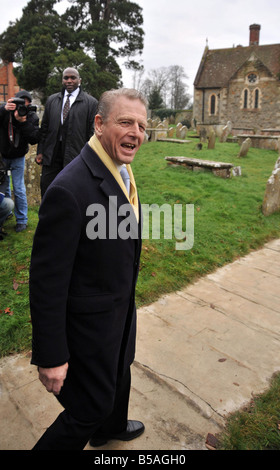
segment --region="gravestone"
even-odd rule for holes
[[[183,126],[180,128],[179,135],[177,133],[177,138],[182,139],[182,140],[185,139],[187,133],[187,129],[188,130],[186,126]]]
[[[182,127],[183,127],[181,123],[179,122],[176,127],[176,136],[179,140],[180,138],[180,131]]]
[[[216,135],[213,129],[210,132],[209,136],[208,137],[208,149],[214,149],[215,147]]]
[[[156,140],[162,138],[166,138],[167,136],[167,132],[166,128],[165,128],[163,123],[159,123],[156,128],[157,130],[157,132],[155,134],[155,138]]]
[[[206,143],[207,141],[207,131],[205,127],[202,127],[200,130],[200,142]]]
[[[252,142],[250,138],[246,138],[241,145],[240,151],[239,152],[238,157],[243,157],[247,155],[248,151],[251,146]]]
[[[232,123],[233,122],[229,121],[227,123],[227,128],[230,134],[232,131]]]
[[[265,216],[270,215],[275,212],[280,211],[280,156],[276,162],[273,172],[268,180],[266,188],[263,202],[262,207],[262,211]]]
[[[222,125],[216,125],[215,127],[215,131],[217,136],[219,139],[220,141],[220,137],[221,138],[224,126]]]
[[[229,134],[230,134],[230,130],[227,124],[223,129],[221,135],[220,140],[221,144],[222,142],[226,142]]]
[[[30,146],[30,149],[28,153],[25,158],[25,169],[24,176],[26,189],[27,201],[29,206],[39,205],[41,201],[40,180],[42,167],[35,163],[36,152],[36,146]]]
[[[168,130],[167,135],[170,139],[171,138],[173,137],[175,132],[175,128],[174,127],[170,127]]]

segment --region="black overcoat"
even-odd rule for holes
[[[33,341],[32,364],[44,367],[55,367],[69,361],[68,373],[58,399],[78,420],[95,421],[109,415],[113,407],[117,376],[124,373],[133,361],[135,353],[136,319],[135,296],[135,287],[138,273],[141,247],[140,222],[136,226],[138,232],[136,236],[125,239],[109,224],[115,221],[118,224],[124,221],[125,215],[119,215],[119,208],[128,202],[122,190],[112,175],[94,151],[86,144],[78,157],[65,167],[48,189],[43,199],[39,213],[39,221],[34,239],[30,271],[30,303],[33,332]],[[94,240],[89,230],[89,222],[95,220],[88,208],[93,204],[99,204],[106,216],[106,237],[101,237]],[[112,200],[117,204],[116,211],[112,214]]]

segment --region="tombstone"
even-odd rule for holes
[[[205,127],[202,127],[200,131],[200,142],[206,143],[207,141],[207,131]]]
[[[159,122],[159,120],[157,119],[153,119],[152,122],[152,127],[151,125],[152,128],[156,128]]]
[[[212,129],[208,137],[208,149],[214,149],[215,147],[216,135],[213,129]]]
[[[234,166],[231,170],[231,176],[235,177],[237,176],[241,176],[241,167],[239,166],[235,167]]]
[[[169,123],[167,119],[164,119],[162,123],[163,127],[166,129],[168,129],[169,125]]]
[[[247,155],[248,151],[251,146],[251,142],[252,143],[250,138],[246,138],[241,145],[240,151],[239,152],[238,157],[243,157]]]
[[[180,135],[181,128],[183,127],[181,123],[178,123],[176,127],[176,136],[179,140],[181,138]]]
[[[188,130],[186,126],[182,126],[180,130],[180,139],[184,140],[187,134],[187,130]]]
[[[170,127],[168,130],[167,135],[169,138],[173,138],[175,132],[175,128],[174,127]]]
[[[231,121],[228,121],[226,127],[227,125],[227,128],[230,134],[232,131],[232,125]]]
[[[148,118],[147,121],[147,127],[150,128],[152,127],[152,122],[153,122],[151,118]]]
[[[219,139],[220,141],[220,137],[221,138],[224,126],[222,125],[216,125],[215,127],[215,131],[217,136]]]
[[[158,140],[160,138],[166,138],[167,136],[167,131],[163,124],[164,123],[161,123],[157,125],[156,129],[161,131],[157,131],[155,136],[155,140]]]
[[[230,132],[228,127],[227,125],[225,126],[224,127],[221,134],[220,140],[221,144],[222,142],[226,142],[229,134]]]
[[[26,189],[27,201],[29,206],[39,205],[41,201],[40,180],[42,167],[35,162],[36,153],[36,146],[30,146],[30,149],[25,158],[25,168],[24,177]]]
[[[266,188],[263,202],[262,207],[262,211],[265,217],[275,212],[280,211],[280,156],[275,165],[273,172],[268,180]]]

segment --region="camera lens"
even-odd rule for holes
[[[20,105],[17,110],[18,110],[18,115],[22,117],[22,116],[26,116],[28,111],[26,106],[22,105]]]

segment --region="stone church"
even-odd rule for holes
[[[206,46],[194,83],[194,97],[193,116],[198,124],[206,126],[225,125],[230,120],[232,124],[234,133],[248,133],[254,129],[263,130],[280,129],[280,44],[264,45],[259,45],[260,25],[254,24],[249,27],[249,47],[238,46],[231,48],[211,50]]]

